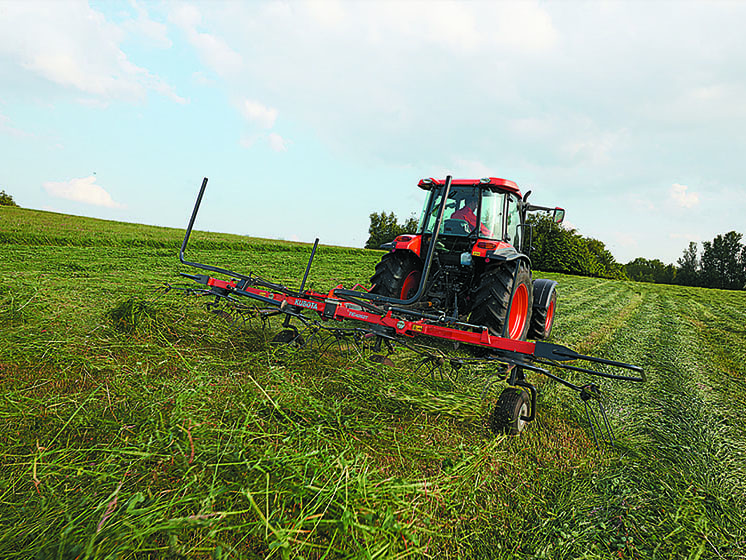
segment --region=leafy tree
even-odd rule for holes
[[[677,270],[674,265],[667,265],[658,259],[649,260],[639,257],[623,266],[625,272],[629,278],[636,281],[667,284],[672,284],[676,278]]]
[[[9,206],[18,207],[18,206],[13,199],[12,196],[6,193],[5,190],[0,190],[0,206]]]
[[[711,241],[702,242],[703,250],[700,260],[697,255],[697,246],[696,242],[690,242],[682,257],[677,261],[678,265],[676,280],[677,284],[714,288],[742,290],[746,288],[746,245],[741,244],[742,234],[733,231],[717,236]]]
[[[418,226],[418,222],[415,217],[410,217],[403,225],[399,223],[393,211],[388,214],[384,212],[378,213],[370,213],[369,237],[364,247],[377,249],[383,244],[391,241],[398,236],[407,233],[415,233]]]
[[[532,247],[530,255],[534,269],[550,272],[558,272],[588,276],[622,279],[626,276],[620,264],[616,262],[613,256],[601,241],[591,238],[586,238],[577,233],[574,229],[568,230],[556,223],[550,216],[542,215],[529,216],[529,223],[532,229],[531,238]]]
[[[700,284],[699,262],[697,244],[691,241],[688,248],[684,250],[682,257],[677,260],[678,268],[676,275],[676,283],[682,285],[691,286],[695,286]]]
[[[605,246],[603,242],[592,238],[582,238],[590,254],[595,272],[594,276],[609,278],[625,278],[626,276],[621,265],[617,262],[609,250]]]
[[[740,242],[743,234],[731,231],[723,235],[719,235],[711,242],[703,242],[703,252],[701,262],[701,273],[702,283],[707,287],[726,289],[743,289],[746,279],[746,269],[744,259],[744,248]]]

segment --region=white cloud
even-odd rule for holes
[[[516,49],[535,52],[546,51],[554,47],[559,39],[559,34],[555,27],[549,14],[538,2],[505,2],[497,3],[500,7],[500,12],[495,16],[498,26],[494,33],[495,40]]]
[[[692,192],[688,192],[689,186],[674,183],[669,190],[669,195],[672,201],[677,205],[683,208],[691,208],[699,204],[699,197],[698,193]]]
[[[96,177],[91,176],[83,178],[74,178],[68,181],[56,182],[51,181],[43,183],[43,187],[50,196],[71,200],[97,206],[101,206],[111,208],[122,208],[125,206],[113,200],[111,196],[104,188],[99,185],[95,184]]]
[[[33,138],[36,136],[34,134],[24,131],[14,126],[9,118],[2,114],[0,114],[0,132],[4,132],[10,135],[17,137],[29,138]]]
[[[436,44],[456,51],[472,52],[482,49],[507,48],[513,50],[528,52],[542,51],[551,48],[557,40],[558,35],[547,12],[536,1],[473,3],[450,0],[442,0],[435,2],[428,0],[367,3],[358,4],[359,10],[350,14],[350,18],[366,21],[369,28],[374,30],[374,36],[384,41],[396,41],[402,38],[421,44]]]
[[[258,139],[259,139],[259,135],[253,134],[249,136],[244,135],[239,139],[239,144],[242,148],[249,149],[253,147]]]
[[[224,80],[230,95],[246,118],[259,119],[259,110],[248,115],[242,99],[269,101],[283,111],[283,117],[300,123],[333,149],[399,164],[422,163],[426,153],[428,176],[435,162],[443,161],[443,150],[474,161],[499,151],[507,160],[505,120],[512,118],[553,118],[546,111],[536,112],[528,101],[546,90],[546,84],[523,90],[526,60],[551,67],[560,37],[544,4],[533,0],[518,2],[464,2],[440,0],[326,3],[290,2],[221,4],[221,9],[201,11],[185,6],[169,18],[186,28],[202,30],[224,38],[243,58],[242,70]],[[575,147],[579,159],[603,160],[607,147],[593,153],[592,146]],[[556,132],[541,145],[551,144],[555,153],[566,135],[555,142]],[[526,151],[511,142],[511,149],[518,153]],[[260,126],[270,128],[268,116]]]
[[[159,77],[132,63],[119,46],[125,36],[123,28],[110,22],[100,13],[90,8],[86,2],[3,2],[0,20],[0,63],[4,55],[9,64],[4,70],[7,79],[13,79],[12,73],[30,73],[65,88],[108,99],[142,100],[148,90],[154,90],[178,102],[184,101]]]
[[[268,129],[273,127],[278,114],[276,109],[268,107],[256,101],[245,99],[241,105],[241,112],[249,121],[262,127]]]
[[[197,71],[192,74],[192,80],[195,84],[203,86],[213,86],[217,85],[217,82],[200,71]]]
[[[471,160],[459,158],[454,158],[454,168],[452,172],[447,171],[446,174],[450,173],[454,174],[454,178],[478,178],[494,176],[496,172],[494,168],[480,161]]]
[[[171,48],[172,42],[168,36],[167,26],[163,23],[157,22],[151,19],[146,8],[136,2],[136,0],[130,0],[130,4],[137,14],[137,19],[125,23],[125,28],[146,38],[149,43],[160,48]]]
[[[241,70],[243,63],[241,55],[230,47],[225,40],[214,34],[198,31],[197,27],[202,23],[202,16],[198,8],[192,5],[177,3],[168,16],[169,20],[183,30],[189,42],[193,45],[204,62],[218,74],[222,76],[227,76],[236,74]]]
[[[324,27],[335,27],[342,24],[345,16],[345,12],[343,7],[343,3],[339,0],[325,0],[323,1],[311,1],[307,3],[308,10],[312,17]]]
[[[269,134],[268,139],[269,145],[272,150],[278,152],[282,152],[287,151],[287,141],[280,135],[274,132]]]

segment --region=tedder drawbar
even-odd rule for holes
[[[595,383],[577,384],[547,368],[623,381],[642,382],[645,378],[641,367],[605,359],[582,355],[562,345],[546,342],[554,323],[557,299],[556,282],[544,279],[532,280],[529,256],[532,230],[526,219],[530,212],[546,212],[558,223],[565,217],[562,209],[531,205],[513,181],[493,177],[474,180],[455,180],[448,176],[445,180],[423,179],[418,185],[427,195],[417,233],[402,235],[381,247],[388,250],[376,267],[371,288],[345,289],[340,285],[324,294],[304,288],[319,242],[314,243],[301,284],[297,290],[258,277],[186,260],[185,252],[207,184],[207,178],[203,179],[180,251],[181,263],[212,274],[181,274],[205,287],[200,289],[186,288],[188,293],[214,297],[209,306],[224,304],[245,318],[284,316],[283,330],[274,337],[273,342],[305,345],[324,337],[332,342],[348,341],[358,345],[371,341],[372,361],[393,366],[390,356],[398,346],[414,351],[422,360],[419,367],[443,374],[446,365],[456,370],[465,365],[487,365],[488,378],[503,380],[509,385],[501,394],[489,418],[490,427],[497,432],[517,434],[536,417],[537,388],[526,380],[526,372],[537,372],[579,393],[597,445],[597,431],[613,445],[613,433],[600,398],[600,389]],[[604,366],[596,369],[565,363],[571,361],[590,362]],[[228,281],[210,275],[228,276]],[[625,375],[614,368],[633,372]]]

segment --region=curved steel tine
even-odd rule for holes
[[[439,365],[436,360],[431,358],[431,364],[430,373],[431,379],[434,383],[436,380],[436,378],[435,375],[437,371],[440,375],[440,380],[443,381],[443,375]]]
[[[304,329],[303,333],[305,334],[305,347],[312,351],[317,343],[319,329],[309,326]]]
[[[439,363],[437,367],[440,375],[440,379],[441,383],[453,383],[453,381],[449,375],[447,369],[445,368],[443,363]]]
[[[431,362],[431,361],[428,357],[424,357],[426,358],[423,358],[415,369],[413,373],[416,375],[425,365]],[[428,375],[432,372],[428,371]]]
[[[360,338],[357,333],[353,333],[348,334],[347,340],[348,352],[352,354],[354,352],[355,355],[361,359],[364,359],[366,355],[366,350],[362,344]]]
[[[332,345],[336,343],[337,339],[332,333],[326,333],[326,335],[319,344],[320,344],[320,352],[325,353],[329,351]]]
[[[364,352],[364,348],[362,342],[362,338],[359,333],[352,332],[349,337],[349,341],[355,348],[361,356]]]
[[[596,448],[600,450],[600,447],[598,439],[596,435],[595,424],[596,419],[595,417],[595,413],[592,413],[591,409],[589,405],[588,401],[583,401],[587,419],[591,428],[592,433],[594,441]]]
[[[337,351],[338,349],[340,355],[344,354],[348,351],[347,350],[344,345],[344,338],[343,336],[335,335],[334,340],[334,341],[337,345]]]

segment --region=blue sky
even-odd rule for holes
[[[676,262],[690,241],[704,241],[731,230],[746,231],[746,2],[642,2],[508,1],[500,2],[400,1],[100,2],[0,0],[0,185],[23,207],[184,228],[202,176],[211,179],[197,225],[198,229],[352,246],[364,245],[371,211],[394,211],[401,220],[419,211],[423,194],[415,185],[421,177],[501,177],[514,180],[534,203],[565,207],[568,221],[584,235],[602,240],[621,263],[639,256]]]

